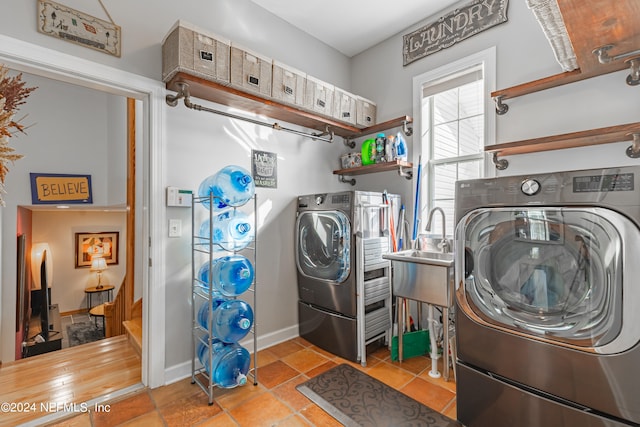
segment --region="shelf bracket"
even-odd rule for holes
[[[339,175],[338,177],[340,182],[343,183],[348,183],[352,185],[353,186],[355,186],[356,182],[356,181],[354,178],[350,179],[345,179],[343,175]]]
[[[626,80],[628,85],[633,86],[640,84],[640,49],[633,51],[613,56],[609,56],[608,51],[615,47],[613,44],[608,44],[595,49],[592,52],[598,59],[601,64],[607,64],[618,60],[625,59],[625,63],[629,63],[630,67],[630,73]]]
[[[165,100],[168,105],[174,107],[178,105],[179,100],[185,98],[185,99],[189,97],[189,92],[187,84],[182,82],[177,82],[176,85],[179,90],[175,95],[169,94],[166,95]]]
[[[508,105],[503,103],[502,100],[504,96],[505,95],[499,95],[493,98],[496,105],[496,113],[499,115],[503,115],[507,113],[509,109]]]
[[[413,133],[413,128],[410,126],[409,125],[410,122],[406,120],[403,120],[402,123],[402,129],[403,133],[407,136],[411,136]]]
[[[640,57],[633,58],[624,62],[629,63],[630,69],[630,73],[626,79],[626,83],[631,86],[635,86],[640,84]]]
[[[402,177],[404,177],[409,180],[413,178],[413,170],[410,168],[406,168],[401,165],[400,165],[398,169],[398,174]]]
[[[500,170],[504,170],[508,168],[509,164],[508,160],[504,159],[498,159],[498,152],[494,152],[493,154],[492,161],[497,169]]]
[[[343,140],[344,145],[353,149],[356,147],[356,143],[355,139],[352,138],[354,137],[344,137]]]
[[[627,156],[631,158],[640,158],[640,132],[637,132],[633,133],[627,134],[632,136],[633,140],[632,145],[627,148],[626,151]]]
[[[330,129],[328,125],[327,125],[324,132],[320,133],[315,133],[311,134],[312,139],[321,139],[321,140],[329,142],[333,142],[334,134],[334,132]],[[328,134],[329,138],[322,138],[326,136],[327,136]]]

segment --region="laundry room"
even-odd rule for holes
[[[98,275],[74,264],[76,233],[119,231],[120,261],[101,274],[115,285],[114,312],[97,318],[121,345],[137,343],[136,351],[121,358],[136,367],[123,384],[109,384],[117,367],[98,360],[100,350],[79,358],[97,365],[91,377],[105,382],[78,398],[60,397],[62,404],[93,402],[114,404],[131,394],[145,402],[135,414],[172,425],[195,425],[206,420],[225,425],[365,425],[316,401],[313,379],[344,364],[444,416],[443,420],[472,426],[569,425],[549,421],[566,416],[554,406],[540,408],[550,419],[529,408],[527,423],[514,416],[496,396],[515,383],[526,385],[512,392],[557,396],[560,405],[597,413],[593,426],[640,424],[640,402],[617,395],[632,395],[630,384],[617,384],[640,356],[619,359],[595,374],[607,394],[601,401],[574,390],[588,388],[584,381],[568,373],[557,386],[546,373],[538,378],[514,368],[515,360],[498,367],[488,355],[527,348],[532,360],[517,361],[539,372],[582,372],[601,364],[589,355],[622,353],[637,344],[627,316],[627,262],[633,252],[626,235],[638,233],[637,191],[640,150],[640,59],[639,6],[636,0],[580,2],[575,0],[392,2],[298,2],[271,0],[165,1],[8,0],[0,14],[0,65],[28,91],[11,112],[17,127],[1,133],[1,204],[0,385],[9,374],[22,379],[20,367],[46,354],[22,358],[33,333],[26,331],[24,291],[31,286],[30,247],[46,237],[54,254],[50,301],[68,313],[89,315],[85,290]],[[213,259],[241,254],[253,268],[240,268],[248,288],[224,298],[247,302],[241,337],[223,348],[243,357],[241,372],[229,387],[219,387],[205,366],[216,354],[209,322],[198,323],[198,310],[212,301]],[[92,201],[38,200],[33,175],[91,177]],[[202,182],[234,166],[251,181],[248,198],[210,207]],[[202,237],[201,228],[241,212],[252,237],[247,246],[219,249]],[[91,410],[16,415],[16,424],[84,415],[93,425],[111,415]],[[443,296],[413,291],[412,285],[443,273]],[[47,233],[61,214],[58,206],[70,207],[78,223]],[[118,210],[117,230],[105,226],[104,210]],[[576,324],[551,325],[568,306]],[[520,286],[517,295],[502,281],[515,276]],[[494,263],[494,256],[513,261],[519,268]],[[24,256],[15,241],[21,234],[27,238]],[[496,335],[483,335],[480,329],[498,324]],[[467,349],[484,343],[493,345],[478,354]],[[575,270],[573,275],[552,259],[556,257]],[[505,326],[495,312],[512,314]],[[485,376],[504,376],[504,383],[490,382]],[[545,282],[544,296],[530,287]],[[203,264],[211,265],[211,274],[199,275]],[[25,208],[39,222],[24,221]],[[54,399],[39,392],[37,403]],[[181,405],[166,396],[180,393]],[[535,324],[535,312],[549,321]],[[605,287],[591,284],[610,277]],[[539,401],[523,399],[531,409]]]

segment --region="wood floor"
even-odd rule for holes
[[[94,401],[101,396],[108,396],[141,383],[141,361],[139,356],[133,349],[125,336],[121,335],[76,347],[69,348],[16,361],[2,364],[0,368],[0,402],[7,402],[14,407],[1,407],[0,425],[14,426],[61,411],[81,412],[86,409],[80,403]]]

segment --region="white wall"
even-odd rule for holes
[[[161,80],[162,63],[161,52],[161,43],[168,31],[179,18],[227,38],[255,51],[278,60],[348,90],[350,86],[349,73],[350,62],[347,57],[247,0],[121,1],[103,2],[112,18],[122,29],[122,54],[120,58],[57,39],[37,32],[37,1],[2,0],[3,11],[0,15],[0,30],[3,34],[39,45],[151,78]],[[74,0],[64,0],[62,4],[104,20],[108,20],[98,1]]]
[[[278,153],[278,189],[258,189],[260,208],[260,224],[258,248],[258,332],[261,337],[286,338],[297,333],[297,292],[293,250],[296,197],[301,194],[341,190],[345,188],[331,172],[337,168],[339,156],[344,147],[339,138],[332,144],[308,139],[185,108],[181,104],[177,107],[166,106],[166,165],[152,165],[166,170],[163,188],[169,185],[195,190],[202,179],[225,165],[234,163],[248,168],[250,148]],[[9,0],[12,4],[12,16],[0,15],[0,31],[6,35],[156,79],[161,77],[161,40],[177,19],[183,19],[348,90],[350,86],[349,59],[343,55],[245,0],[165,2],[161,7],[150,2],[106,4],[115,22],[123,28],[123,53],[120,59],[37,33],[35,29],[35,3]],[[190,356],[189,344],[190,314],[190,215],[187,209],[167,208],[167,218],[183,219],[183,237],[166,239],[166,259],[157,261],[166,264],[166,368],[186,366]],[[78,0],[67,0],[65,5],[102,17],[101,7]],[[5,208],[2,231],[13,239],[16,220],[7,217]],[[103,123],[98,128],[106,138],[111,129]],[[16,265],[12,260],[4,255],[2,265]],[[224,107],[194,99],[192,101],[216,108]],[[108,155],[99,155],[104,162],[114,164]],[[11,329],[12,322],[5,322],[7,331]],[[153,19],[139,19],[152,14]],[[28,105],[37,103],[30,98]],[[3,316],[12,317],[3,310]]]
[[[288,329],[297,335],[297,283],[294,259],[294,227],[298,195],[341,190],[345,187],[330,173],[337,166],[341,143],[329,144],[202,112],[193,111],[180,106],[167,113],[167,141],[169,148],[167,155],[170,161],[166,184],[196,191],[203,179],[229,164],[236,164],[250,171],[250,155],[252,149],[278,153],[278,189],[257,188],[258,205],[257,296],[257,328],[261,336]],[[167,337],[185,336],[190,326],[190,284],[191,266],[190,209],[168,208],[167,217],[183,220],[183,237],[169,240],[167,248],[167,320]],[[171,351],[167,351],[167,366],[183,362],[189,358],[190,350],[186,344],[181,346],[172,345]],[[203,218],[207,212],[202,208],[196,212],[197,218]],[[215,104],[197,101],[204,106],[221,108]]]
[[[53,259],[52,303],[58,304],[61,313],[74,312],[86,309],[87,305],[86,295],[83,290],[88,287],[97,285],[97,274],[86,268],[75,268],[75,233],[82,232],[119,232],[119,239],[118,264],[109,264],[107,269],[102,273],[101,284],[115,286],[113,297],[117,294],[126,272],[125,244],[126,240],[126,212],[66,211],[57,211],[34,211],[32,217],[32,242],[49,242]],[[92,305],[97,305],[98,297],[92,297]]]

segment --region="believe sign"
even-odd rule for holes
[[[91,175],[44,174],[40,173],[30,173],[31,182],[32,204],[56,204],[60,203],[67,204],[92,204]]]

